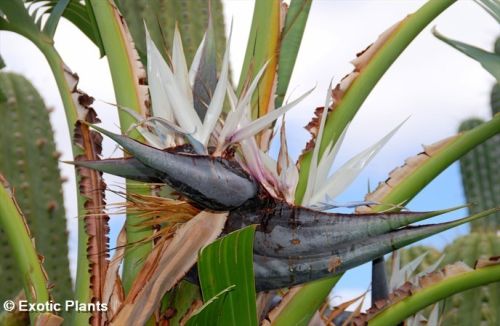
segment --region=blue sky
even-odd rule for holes
[[[401,165],[405,158],[420,152],[422,144],[429,144],[453,134],[462,120],[471,116],[487,118],[489,113],[488,98],[493,80],[478,64],[457,52],[433,37],[429,28],[423,31],[381,80],[352,123],[339,156],[339,163],[346,160],[385,134],[406,118],[410,119],[374,160],[363,174],[339,199],[347,201],[361,200],[365,193],[368,179],[373,187],[395,167]],[[330,79],[337,82],[353,68],[348,62],[387,28],[421,6],[425,1],[334,0],[330,1],[321,0],[313,3],[301,50],[289,88],[293,99],[316,84],[315,92],[287,115],[287,135],[292,155],[296,158],[308,139],[308,134],[302,127],[308,122],[314,108],[321,105]],[[62,21],[55,38],[57,48],[70,68],[79,74],[81,88],[99,100],[95,106],[105,128],[118,132],[116,110],[101,101],[114,102],[114,95],[106,61],[99,58],[97,49],[78,31],[68,23]],[[70,147],[62,106],[53,77],[43,57],[34,46],[24,39],[11,33],[0,32],[0,50],[9,70],[21,73],[28,77],[40,91],[48,106],[56,108],[51,118],[55,130],[57,146],[63,154],[62,160],[71,160]],[[489,49],[500,32],[499,25],[472,1],[459,1],[432,23],[444,34]],[[424,190],[408,207],[414,210],[427,210],[451,207],[464,203],[457,165],[453,165]],[[231,50],[232,71],[237,78],[243,57],[252,15],[253,5],[251,1],[237,0],[224,0],[226,27],[233,19],[233,38]],[[74,264],[76,245],[76,206],[72,167],[61,164],[62,173],[70,179],[64,191],[70,238],[71,258]],[[347,295],[366,290],[369,283],[368,267],[364,266],[347,273],[336,290]],[[442,248],[455,237],[466,232],[466,226],[433,237],[423,242]],[[112,235],[116,235],[123,221],[122,217],[112,217]],[[434,219],[433,222],[447,220],[464,215],[465,210]],[[111,155],[115,145],[105,140],[104,156]],[[107,177],[108,184],[116,186],[122,182],[119,178]],[[108,203],[121,200],[108,193]]]

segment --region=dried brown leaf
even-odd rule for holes
[[[272,326],[275,320],[287,306],[298,293],[300,293],[302,286],[296,286],[291,288],[284,294],[280,303],[267,314],[266,318],[262,321],[261,326]]]
[[[257,294],[256,302],[257,310],[257,315],[259,319],[260,320],[261,320],[266,316],[268,312],[271,307],[271,304],[273,299],[276,295],[276,291],[263,291],[258,293]]]
[[[102,292],[104,287],[106,272],[108,265],[108,238],[109,228],[108,224],[109,218],[104,211],[105,201],[104,191],[106,186],[102,178],[102,173],[82,167],[77,167],[79,189],[81,196],[85,198],[84,207],[86,211],[83,217],[85,224],[85,230],[88,236],[87,251],[87,256],[89,261],[90,275],[90,285],[92,292],[92,303],[102,302]],[[83,153],[75,157],[75,161],[88,160],[99,160],[102,149],[102,136],[98,133],[90,130],[88,125],[79,120],[75,125],[73,133],[74,135],[73,139],[75,146],[80,147]],[[78,76],[72,72],[66,67],[65,74],[66,78],[72,89],[72,96],[78,109],[78,117],[83,121],[90,123],[96,123],[100,122],[94,109],[90,107],[94,99],[86,94],[77,89],[78,81]],[[100,312],[96,311],[92,313],[91,322],[92,325],[101,325],[102,321],[102,317]]]
[[[496,256],[485,259],[487,258],[482,258],[478,260],[477,261],[475,264],[475,269],[483,268],[489,266],[500,264],[500,256]]]
[[[134,282],[132,288],[120,310],[111,321],[111,325],[123,325],[133,319],[136,324],[143,325],[154,312],[163,295],[177,283],[197,261],[199,250],[216,239],[222,230],[227,217],[227,213],[217,214],[203,211],[179,228],[173,237],[162,241],[165,245],[157,245],[151,254],[152,258],[148,257],[143,268]],[[156,250],[159,246],[162,250]]]
[[[359,300],[366,295],[367,292],[365,292],[360,295],[359,296],[347,301],[342,303],[333,309],[327,317],[323,317],[324,320],[326,325],[328,325],[333,324],[333,320],[339,316],[350,306]]]
[[[103,303],[107,303],[108,307],[106,314],[106,318],[107,320],[111,319],[125,299],[124,291],[119,274],[119,269],[124,256],[125,248],[127,242],[125,229],[123,227],[119,234],[116,245],[116,250],[114,255],[108,266],[103,292]]]
[[[186,313],[179,322],[181,326],[187,325],[186,324],[193,315],[194,314],[203,306],[203,301],[198,299],[191,304],[191,305]]]
[[[353,320],[361,316],[361,310],[364,303],[365,297],[366,299],[366,293],[368,292],[365,292],[362,296],[361,302],[358,304],[356,308],[343,323],[342,326],[346,326],[351,325],[353,324]]]

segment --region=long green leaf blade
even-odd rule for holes
[[[312,0],[291,0],[289,8],[285,20],[285,25],[281,35],[281,42],[279,56],[277,83],[275,105],[275,107],[279,107],[282,105],[291,77],[307,21],[312,2]]]
[[[490,14],[499,24],[500,22],[500,2],[497,0],[474,0]]]
[[[225,289],[209,300],[189,319],[186,325],[189,326],[201,326],[213,324],[214,325],[220,325],[221,321],[222,313],[223,309],[227,296],[229,292],[235,289],[235,284]]]
[[[71,0],[59,0],[52,10],[50,15],[43,29],[43,32],[53,38],[56,29],[60,19],[62,15],[70,1]]]
[[[279,49],[280,27],[280,1],[256,0],[255,5],[250,34],[248,40],[244,61],[236,94],[241,95],[249,82],[263,66],[267,63],[266,71],[259,83],[258,91],[252,98],[252,120],[262,116],[268,111],[273,85],[275,79],[276,69],[278,58],[276,54]]]
[[[257,325],[257,319],[255,285],[253,266],[253,243],[255,230],[255,226],[250,226],[232,233],[206,247],[201,251],[198,263],[198,268],[203,299],[206,301],[212,298],[228,287],[235,285],[234,291],[228,293],[226,301],[224,305],[219,325]]]

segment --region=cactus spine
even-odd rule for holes
[[[49,282],[54,285],[52,293],[57,302],[72,298],[72,286],[70,276],[67,243],[68,239],[62,193],[61,180],[58,167],[58,153],[55,148],[48,112],[40,96],[31,84],[22,76],[10,73],[0,73],[0,88],[5,97],[0,103],[0,170],[14,188],[16,197],[34,236],[38,252],[45,257],[44,265],[49,277]],[[0,257],[0,276],[2,283],[0,290],[0,301],[12,298],[18,294],[22,286],[19,274],[15,270],[10,250],[1,229],[0,232],[0,248],[3,252]]]
[[[167,53],[171,53],[171,46],[173,38],[175,24],[177,23],[182,38],[184,50],[188,64],[191,62],[198,47],[202,39],[208,23],[209,11],[208,2],[200,1],[170,0],[118,0],[117,4],[126,21],[137,49],[144,62],[146,51],[144,32],[144,21],[145,21],[152,39],[160,49],[166,49]],[[212,0],[211,3],[212,10],[211,11],[216,41],[217,53],[223,53],[225,48],[224,19],[223,15],[222,4],[220,0]],[[222,58],[218,58],[219,63]]]

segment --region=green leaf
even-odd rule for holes
[[[201,296],[199,288],[197,285],[190,283],[186,281],[181,281],[176,288],[172,290],[163,298],[163,302],[165,303],[162,307],[162,312],[169,308],[174,309],[175,314],[169,321],[169,325],[180,325],[180,321],[183,319],[190,309],[193,303],[197,300],[201,300]]]
[[[295,296],[287,304],[273,322],[273,326],[286,326],[290,325],[299,326],[306,326],[314,315],[324,302],[324,298],[327,297],[331,290],[344,274],[341,274],[311,282],[301,287]]]
[[[46,275],[42,264],[34,246],[34,243],[27,225],[27,223],[14,197],[14,193],[5,179],[0,173],[0,226],[3,230],[6,241],[12,250],[15,258],[16,267],[22,277],[24,292],[28,301],[32,303],[44,303],[49,301],[49,295]],[[30,313],[31,324],[35,324],[35,319],[41,312],[34,311]]]
[[[282,105],[291,77],[302,39],[312,2],[312,0],[291,0],[289,8],[285,20],[285,25],[281,35],[281,42],[279,54],[278,73],[277,87],[276,92],[275,107],[279,107]]]
[[[0,69],[2,69],[6,66],[4,61],[1,55],[0,56]]]
[[[71,0],[59,0],[56,5],[55,5],[51,11],[51,13],[43,29],[43,32],[53,38],[56,28],[61,17],[66,8],[70,1]]]
[[[496,78],[497,82],[500,82],[500,55],[486,51],[480,48],[446,37],[440,33],[434,28],[432,31],[437,38],[451,46],[464,54],[477,61],[492,75]]]
[[[198,263],[198,268],[203,299],[207,301],[216,296],[223,290],[231,286],[235,285],[234,291],[229,292],[221,313],[220,322],[216,325],[257,325],[257,319],[255,285],[253,266],[253,246],[255,226],[248,226],[248,227],[231,233],[223,238],[218,240],[206,247],[201,251]]]
[[[103,57],[106,53],[106,52],[100,30],[95,16],[93,6],[89,3],[85,5],[85,7],[89,21],[89,24],[92,31],[93,38],[90,39],[99,47],[101,57]],[[80,29],[80,26],[76,26],[79,27]]]
[[[236,94],[241,95],[248,84],[262,67],[267,64],[266,70],[262,78],[259,83],[258,90],[252,98],[252,120],[264,115],[269,109],[269,102],[274,84],[277,63],[278,59],[276,55],[279,49],[280,29],[280,1],[257,0],[255,3],[250,34],[248,40],[244,61]]]
[[[496,19],[499,24],[500,22],[500,1],[496,0],[474,0],[489,13],[492,17]]]
[[[188,321],[186,325],[189,326],[219,325],[221,325],[222,321],[222,316],[225,302],[228,294],[233,291],[236,286],[232,285],[227,288],[223,290],[205,303]]]
[[[11,0],[9,1],[0,1],[0,11],[6,19],[2,19],[0,23],[0,29],[12,31],[20,34],[28,38],[33,42],[41,42],[43,38],[42,34],[37,26],[33,17],[29,14],[28,10],[25,6],[23,1],[19,0]]]

